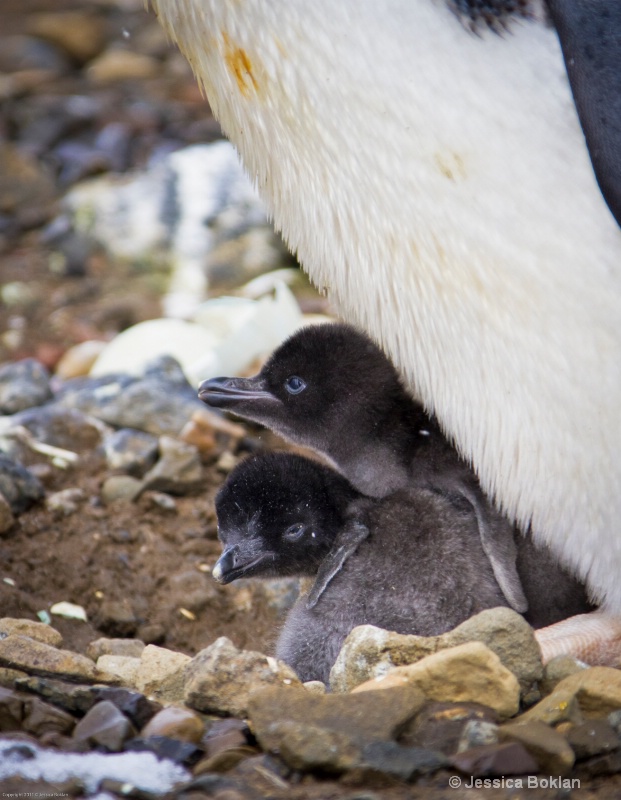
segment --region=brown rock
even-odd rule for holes
[[[575,758],[572,748],[564,737],[553,728],[540,721],[535,720],[525,723],[518,722],[501,726],[499,733],[499,741],[520,742],[538,763],[540,771],[552,775],[567,775],[573,766]]]
[[[537,764],[521,743],[516,742],[484,746],[465,751],[453,757],[452,762],[457,769],[469,776],[475,777],[484,776],[506,776],[532,774],[538,771]]]
[[[15,669],[22,670],[30,674],[61,678],[89,683],[111,683],[115,682],[115,677],[98,669],[89,658],[66,650],[62,650],[24,636],[12,634],[0,640],[0,665]]]
[[[205,731],[205,724],[198,714],[186,708],[171,705],[163,709],[154,716],[141,731],[140,735],[145,738],[152,736],[164,736],[182,741],[198,744],[201,740]]]
[[[621,707],[621,671],[614,668],[598,666],[576,672],[564,679],[557,686],[554,692],[565,691],[574,692],[582,712],[588,718],[604,717],[609,713]]]
[[[104,600],[99,609],[96,620],[98,628],[113,637],[131,637],[135,632],[138,626],[138,622],[129,600],[124,599],[122,600]],[[118,477],[128,477],[126,476],[115,476]]]
[[[567,734],[567,739],[573,750],[577,760],[589,758],[618,750],[621,746],[621,742],[617,733],[607,721],[595,719],[572,727]]]
[[[481,642],[497,655],[503,665],[517,677],[523,694],[530,694],[542,675],[541,653],[532,630],[522,616],[507,608],[486,609],[450,631],[439,636],[427,637],[397,634],[368,625],[356,627],[347,637],[330,675],[330,684],[333,691],[339,692],[350,691],[356,686],[375,677],[383,676],[394,667],[413,664],[434,653],[473,641]]]
[[[570,675],[559,682],[551,694],[523,715],[523,719],[538,719],[549,724],[556,724],[567,720],[577,724],[583,721],[583,717],[590,718],[601,718],[621,707],[621,670],[599,666],[580,670]]]
[[[568,655],[561,655],[552,659],[545,665],[543,677],[541,683],[541,690],[544,695],[550,694],[563,679],[582,670],[587,668],[587,665]]]
[[[80,63],[88,61],[101,52],[105,42],[105,30],[102,18],[89,12],[77,11],[34,14],[29,21],[28,29],[31,34],[47,40],[60,47],[74,59]]]
[[[127,656],[109,655],[101,655],[97,661],[97,668],[115,676],[119,683],[125,687],[134,688],[136,685],[137,678],[141,663],[139,658]]]
[[[57,364],[55,370],[55,374],[59,377],[65,380],[88,375],[90,370],[97,358],[106,346],[106,342],[98,340],[89,340],[75,345],[69,348],[63,355]]]
[[[230,771],[247,758],[253,757],[258,754],[258,749],[246,745],[242,745],[223,750],[212,756],[204,759],[198,762],[193,769],[194,775],[198,775],[216,772],[221,773]]]
[[[145,695],[170,702],[178,702],[182,700],[184,695],[185,675],[184,669],[191,660],[187,655],[153,645],[147,645],[142,653],[136,679],[136,688]]]
[[[0,621],[0,635],[4,635],[15,634],[29,637],[36,640],[57,648],[62,646],[63,640],[62,635],[56,630],[49,625],[39,622],[27,619],[2,618]]]
[[[24,711],[24,697],[11,690],[0,687],[0,731],[13,731],[20,730]]]
[[[574,692],[557,688],[557,689],[519,717],[521,722],[537,720],[552,726],[565,722],[569,722],[577,724],[583,721],[583,716],[577,699]]]
[[[287,687],[302,686],[294,671],[285,664],[258,652],[238,650],[227,637],[220,637],[211,645],[198,653],[185,668],[185,701],[187,705],[200,711],[227,714],[237,717],[246,717],[250,693],[273,684]]]
[[[279,755],[291,769],[303,771],[318,771],[334,774],[339,774],[359,765],[362,760],[362,751],[356,739],[341,731],[316,727],[303,722],[295,722],[291,720],[272,721],[265,733],[275,744]]]
[[[273,728],[274,722],[290,721],[302,726],[307,725],[324,731],[335,731],[347,735],[351,740],[366,743],[378,740],[391,740],[417,714],[424,704],[424,698],[419,690],[411,686],[357,694],[314,696],[302,688],[286,688],[274,686],[253,693],[249,701],[248,712],[253,732],[264,749],[276,752],[281,746],[281,728]]]
[[[101,656],[106,655],[123,656],[137,658],[139,659],[145,647],[145,643],[137,639],[117,638],[105,638],[103,637],[91,642],[88,646],[86,653],[87,656],[96,662]]]
[[[416,716],[410,724],[406,726],[399,737],[401,743],[411,746],[426,747],[450,755],[457,752],[462,735],[469,722],[484,722],[496,725],[499,720],[498,715],[491,709],[476,703],[450,703],[428,702]]]
[[[92,61],[87,71],[88,78],[96,83],[106,84],[122,80],[141,80],[156,77],[161,69],[158,62],[153,58],[129,51],[121,50],[110,50],[105,52]]]
[[[9,532],[15,523],[15,518],[11,509],[10,505],[4,496],[0,492],[0,536],[3,534]]]
[[[24,703],[24,712],[23,729],[38,737],[46,733],[54,732],[60,734],[66,734],[72,731],[76,722],[75,718],[66,712],[44,701],[37,697],[26,699]]]

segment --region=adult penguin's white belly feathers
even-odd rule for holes
[[[161,20],[191,62],[226,133],[237,146],[281,230],[315,282],[337,300],[344,316],[369,331],[395,360],[415,392],[438,417],[501,506],[587,580],[596,600],[621,613],[621,536],[617,533],[621,512],[621,233],[599,192],[580,129],[555,32],[539,20],[517,21],[503,37],[487,30],[471,35],[441,0],[361,0],[336,4],[330,0],[152,0]]]

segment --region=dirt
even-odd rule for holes
[[[54,218],[67,183],[57,158],[59,144],[91,144],[103,125],[116,121],[130,129],[133,147],[126,168],[140,168],[161,143],[180,145],[215,139],[220,132],[190,73],[171,48],[157,53],[162,70],[158,79],[121,81],[100,86],[88,80],[86,65],[76,64],[65,74],[17,95],[5,97],[0,108],[0,148],[9,148],[8,167],[0,183],[0,281],[1,286],[16,282],[29,288],[26,297],[0,303],[0,363],[33,356],[52,369],[69,346],[90,339],[108,340],[136,322],[160,316],[166,274],[113,260],[100,248],[87,249],[75,269],[59,268],[56,250],[48,241],[45,228]],[[204,464],[204,486],[197,495],[177,498],[174,513],[154,506],[146,496],[136,503],[102,504],[99,490],[108,473],[103,456],[96,451],[65,470],[53,468],[44,480],[48,492],[79,487],[87,498],[77,513],[61,519],[41,504],[20,516],[14,528],[0,540],[0,616],[37,618],[37,613],[64,599],[85,607],[88,623],[55,616],[52,623],[64,634],[65,647],[82,653],[90,641],[104,635],[136,635],[193,655],[221,635],[228,635],[239,647],[267,650],[273,639],[279,613],[256,601],[256,588],[218,586],[209,574],[220,550],[217,541],[213,497],[226,475],[215,467],[217,452]],[[62,109],[70,97],[87,95],[96,99],[101,110],[77,133],[69,126],[66,136],[54,142],[31,123],[51,108]],[[84,4],[67,0],[23,0],[3,3],[1,35],[27,34],[41,13],[84,10]],[[128,31],[137,36],[156,21],[137,4],[133,11],[101,3],[94,10],[108,44],[116,44]],[[30,195],[26,185],[33,175],[13,169],[17,155],[34,155],[39,173]],[[151,128],[137,128],[132,114],[138,101],[150,107]],[[115,620],[124,611],[129,621]],[[110,616],[109,603],[118,604]]]

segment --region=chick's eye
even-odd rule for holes
[[[304,525],[301,523],[297,523],[290,526],[284,533],[284,537],[290,541],[295,541],[301,538],[306,530]]]
[[[286,379],[284,385],[287,392],[293,395],[296,395],[300,393],[306,388],[306,384],[304,380],[298,376],[293,375]]]

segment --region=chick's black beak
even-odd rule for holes
[[[230,577],[235,570],[235,565],[238,555],[239,547],[230,547],[225,549],[216,563],[212,571],[212,574],[215,580],[223,584],[229,583],[234,578]]]
[[[274,396],[266,389],[264,380],[256,376],[251,378],[221,377],[213,378],[202,382],[199,387],[198,394],[199,398],[208,405],[221,408],[233,408],[237,405],[248,401],[267,400],[274,400]]]
[[[223,552],[213,568],[212,573],[215,580],[222,584],[226,584],[246,575],[260,573],[264,567],[264,562],[270,562],[271,554],[252,547],[245,547],[238,544],[227,547]]]

